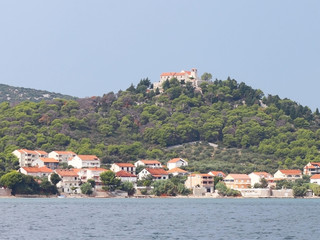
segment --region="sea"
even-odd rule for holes
[[[121,199],[67,198],[63,199],[53,198],[9,198],[0,200],[1,213],[0,218],[0,239],[34,240],[43,239],[74,239],[78,240],[87,239],[203,239],[233,240],[244,239],[300,239],[320,239],[320,199],[209,199],[179,198]]]

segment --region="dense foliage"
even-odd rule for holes
[[[302,168],[308,161],[320,161],[320,119],[318,110],[313,113],[308,107],[304,107],[288,99],[281,99],[277,96],[264,96],[263,91],[253,89],[245,84],[229,78],[225,80],[207,81],[201,84],[200,89],[195,89],[190,83],[180,84],[175,78],[165,82],[163,94],[157,90],[145,91],[152,86],[149,79],[142,79],[136,87],[132,85],[125,91],[120,91],[116,94],[112,92],[100,97],[72,100],[55,100],[36,102],[26,101],[13,106],[6,102],[0,104],[0,175],[18,167],[17,159],[10,154],[16,148],[41,149],[49,152],[53,150],[70,150],[80,154],[96,154],[105,165],[114,162],[133,162],[140,158],[158,159],[164,163],[171,157],[183,157],[189,160],[189,170],[204,172],[211,170],[237,171],[247,173],[254,170],[275,172],[279,168]],[[217,143],[219,148],[212,147],[207,143]],[[190,142],[198,142],[194,145],[180,145]]]
[[[55,98],[71,99],[75,99],[75,97],[58,93],[50,92],[42,90],[30,89],[32,88],[15,87],[3,84],[0,84],[0,102],[8,102],[16,104],[16,103],[28,100],[38,102],[42,100],[51,100]]]

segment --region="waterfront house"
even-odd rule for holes
[[[174,176],[184,176],[189,174],[188,172],[180,168],[176,167],[176,168],[171,169],[167,171],[168,174],[172,174]]]
[[[188,166],[188,162],[185,160],[181,158],[175,158],[171,159],[169,162],[168,160],[167,167],[170,170],[175,168],[179,168],[184,166]]]
[[[100,167],[100,160],[97,156],[93,155],[78,155],[72,158],[72,159],[68,161],[68,164],[74,167],[75,168],[83,168],[87,167],[88,168],[96,167]]]
[[[39,158],[34,161],[33,160],[32,166],[42,167],[45,166],[48,168],[52,169],[53,170],[57,168],[58,168],[59,162],[59,161],[53,158]]]
[[[40,177],[40,178],[44,177],[48,177],[53,171],[45,166],[41,167],[21,167],[19,170],[19,172],[23,174],[28,175],[35,177]]]
[[[56,168],[55,173],[57,173],[61,179],[61,180],[58,184],[57,182],[57,187],[60,192],[67,193],[80,193],[80,188],[79,190],[80,183],[80,179],[78,175],[79,169],[72,169],[68,170],[64,169],[57,169]],[[49,175],[49,179],[50,181],[50,176],[52,175]]]
[[[49,159],[50,158],[53,158],[59,161],[60,162],[65,163],[63,162],[68,163],[68,160],[73,158],[77,155],[74,152],[70,151],[53,151],[48,154]]]
[[[320,185],[320,174],[315,174],[311,176],[310,179],[310,183],[314,183]]]
[[[95,181],[97,185],[101,185],[100,174],[106,171],[108,171],[108,169],[106,169],[98,167],[94,167],[92,168],[85,168],[79,169],[78,173],[79,179],[80,177],[81,182],[87,182],[87,180],[91,179]]]
[[[250,177],[251,181],[251,186],[253,186],[257,183],[260,184],[260,183],[263,178],[267,180],[268,184],[269,185],[273,183],[273,176],[270,174],[266,172],[253,172],[248,175]]]
[[[116,173],[120,171],[125,171],[130,173],[134,175],[136,171],[136,167],[133,164],[129,163],[113,163],[110,169],[112,171]]]
[[[147,168],[162,168],[162,164],[159,161],[155,160],[138,160],[134,165],[136,166],[134,167],[143,166]]]
[[[283,180],[294,181],[302,178],[302,174],[300,170],[296,169],[287,169],[285,170],[281,169],[283,170],[278,170],[274,175],[274,180]]]
[[[194,174],[196,173],[189,175],[185,183],[186,188],[192,189],[197,188],[201,188],[205,189],[205,192],[212,193],[214,190],[214,178],[212,175],[208,174]]]
[[[141,180],[146,178],[150,175],[152,176],[153,180],[160,180],[160,179],[164,180],[168,179],[168,174],[164,169],[160,168],[144,168],[138,175],[138,179]]]
[[[320,162],[309,162],[304,168],[303,170],[303,174],[308,175],[320,174]]]
[[[48,155],[45,151],[37,150],[19,149],[12,152],[19,160],[19,165],[20,167],[29,166],[29,167],[32,166],[33,161],[34,161],[40,157],[48,157]]]
[[[122,183],[123,182],[130,182],[134,183],[137,182],[137,176],[129,172],[122,170],[120,171],[119,171],[115,173],[116,177],[120,179]]]
[[[224,182],[227,187],[233,189],[245,189],[251,187],[251,181],[250,177],[246,174],[229,174],[224,178]]]
[[[207,174],[214,176],[215,177],[222,177],[222,178],[226,177],[226,174],[221,171],[211,171]]]

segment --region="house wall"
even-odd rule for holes
[[[310,179],[310,183],[314,183],[320,185],[320,179]]]
[[[64,162],[68,163],[68,159],[72,157],[74,157],[77,155],[67,154],[60,154],[54,151],[53,151],[49,153],[48,156],[49,158],[53,158],[63,163]]]

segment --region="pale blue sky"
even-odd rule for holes
[[[320,106],[319,81],[320,69],[320,0],[295,1],[291,0],[223,0],[219,1],[209,0],[192,1],[188,0],[119,0],[115,1],[99,0],[58,0],[50,1],[36,0],[21,1],[0,1],[0,83],[59,92],[81,97],[97,95],[128,88],[132,82],[135,86],[141,78],[148,77],[153,81],[158,81],[161,72],[187,70],[195,66],[199,73],[210,72],[214,78],[225,79],[229,76],[254,88],[259,88],[266,94],[271,94],[289,98],[313,109]]]

